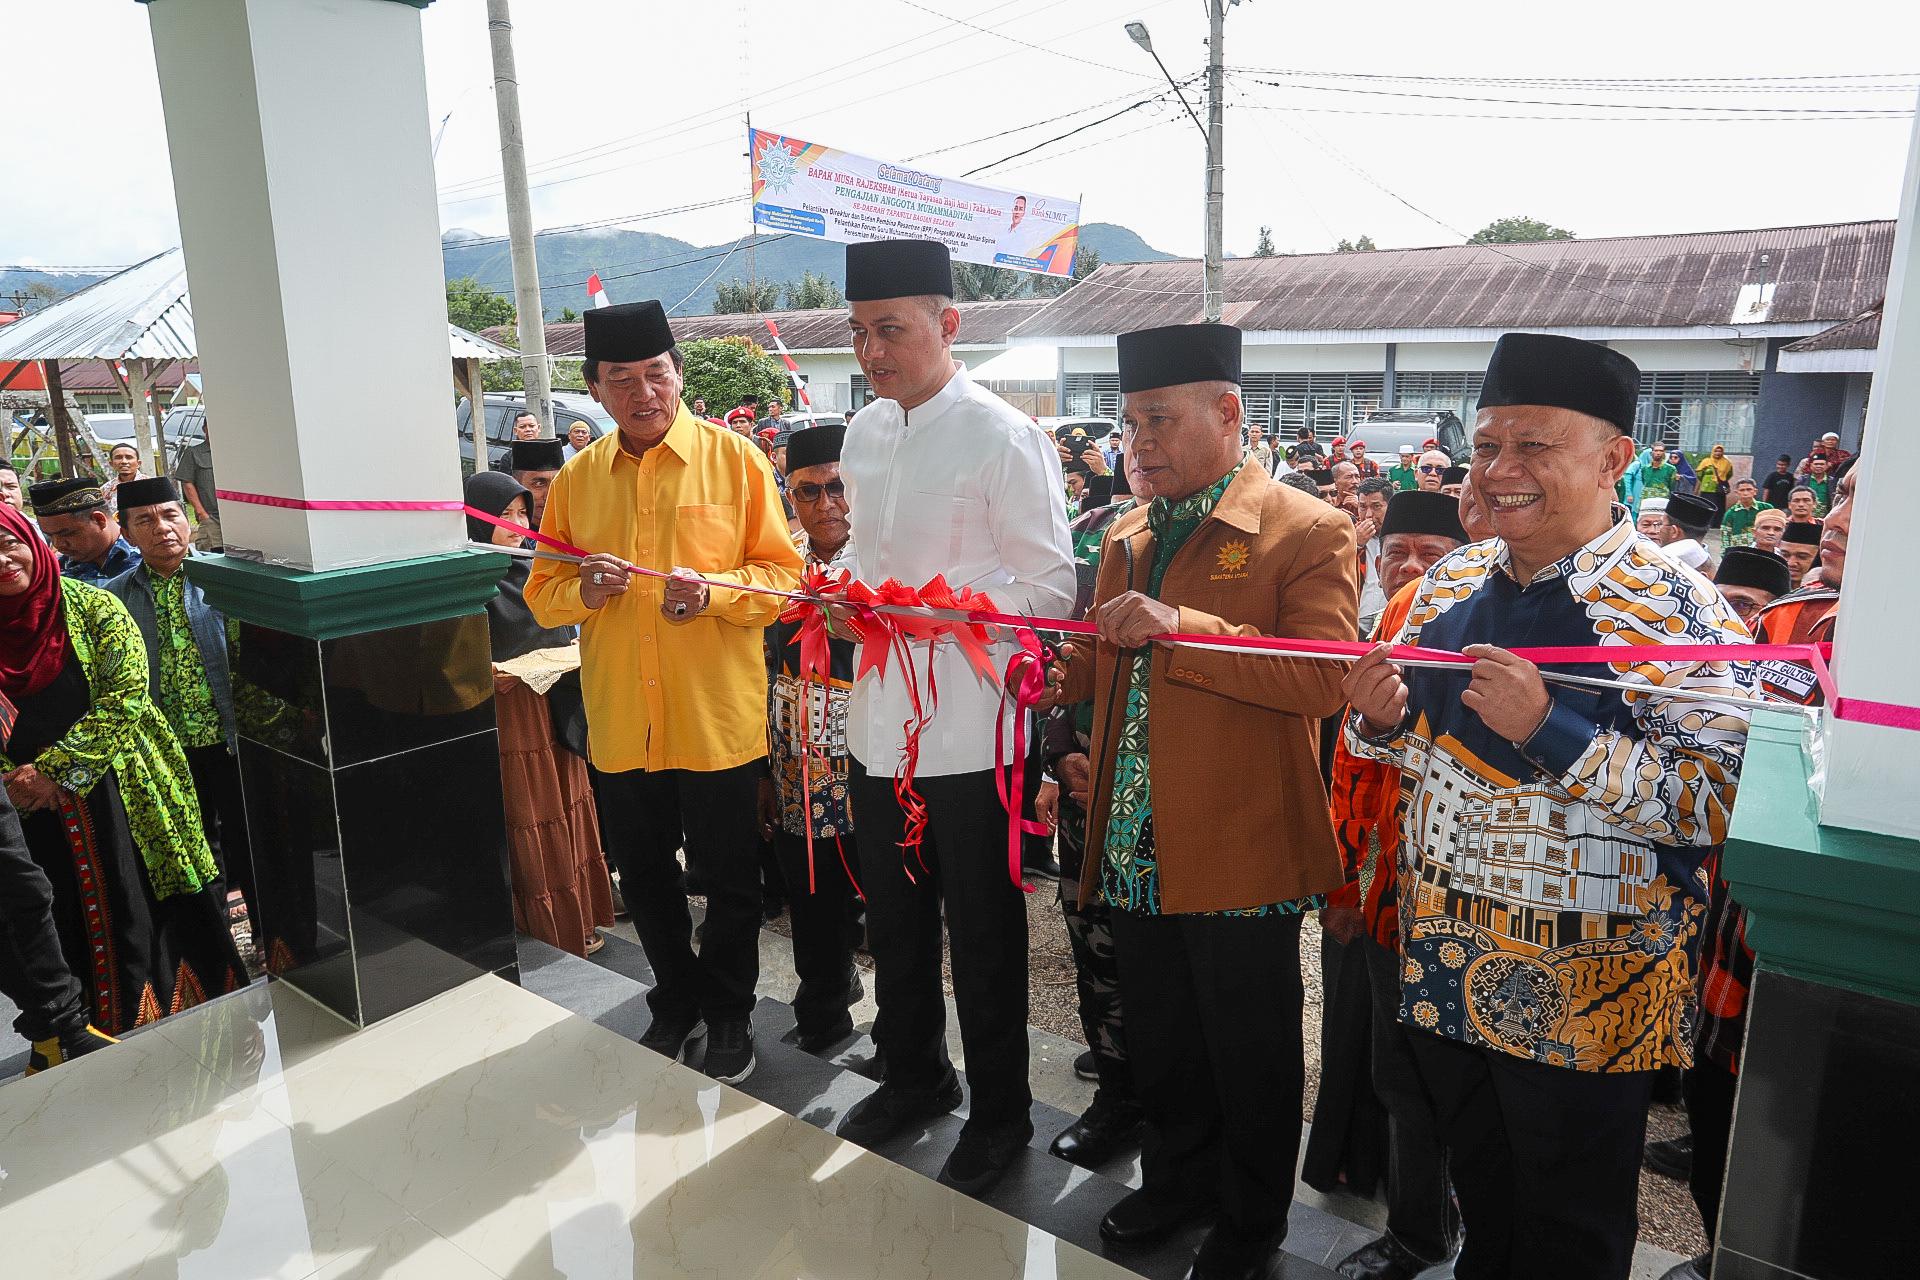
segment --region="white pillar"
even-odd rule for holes
[[[461,491],[453,407],[447,392],[446,318],[419,11],[395,0],[150,0],[149,9],[219,488],[313,501],[456,499]],[[228,551],[303,570],[323,570],[444,553],[465,545],[460,513],[313,512],[223,501],[220,514]]]
[[[1855,498],[1833,662],[1838,687],[1846,697],[1920,707],[1920,665],[1913,657],[1920,612],[1909,556],[1912,534],[1906,519],[1912,477],[1920,472],[1920,376],[1920,209],[1920,116],[1916,116],[1901,202]],[[1823,825],[1920,839],[1920,733],[1829,719],[1825,737],[1825,784],[1820,814]]]

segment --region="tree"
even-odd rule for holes
[[[1100,267],[1102,261],[1098,250],[1083,244],[1077,250],[1070,278],[1048,275],[1036,275],[1032,277],[1029,286],[1029,295],[1038,298],[1057,296],[1066,292],[1081,280],[1090,275]]]
[[[448,318],[451,323],[475,333],[491,327],[513,325],[517,319],[513,301],[488,289],[472,276],[464,276],[447,281],[446,288]]]
[[[1253,256],[1260,257],[1269,257],[1276,256],[1277,251],[1272,238],[1271,227],[1263,224],[1259,229],[1258,241]]]
[[[791,388],[784,366],[754,341],[740,336],[712,339],[698,339],[679,344],[683,358],[684,396],[689,403],[696,398],[705,398],[711,410],[721,413],[739,403],[741,396],[756,396],[763,402],[776,398],[787,400]]]
[[[1466,243],[1470,245],[1481,245],[1536,242],[1554,240],[1570,240],[1575,238],[1574,233],[1527,216],[1512,216],[1493,221],[1469,237]]]
[[[557,319],[559,323],[575,323],[580,321],[581,315],[571,307],[563,307]]]
[[[786,307],[791,310],[839,308],[847,303],[841,290],[830,277],[807,270],[798,281],[787,281],[783,288]]]
[[[1027,282],[1026,274],[1002,268],[966,262],[953,262],[952,267],[956,301],[994,301],[1016,299],[1026,292]]]
[[[753,284],[735,279],[716,286],[712,310],[714,314],[763,312],[778,308],[782,285],[778,282],[770,281]]]
[[[1378,247],[1369,235],[1363,234],[1357,240],[1351,241],[1343,239],[1339,241],[1335,248],[1335,252],[1340,253],[1373,251]]]
[[[64,296],[62,290],[45,281],[33,281],[26,286],[22,309],[27,314],[41,309]]]

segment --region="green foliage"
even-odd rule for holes
[[[1554,240],[1570,240],[1575,238],[1574,232],[1556,227],[1527,216],[1512,216],[1494,221],[1473,234],[1465,243],[1472,245],[1481,245],[1536,242]]]
[[[451,323],[475,333],[490,327],[515,324],[516,312],[511,300],[487,289],[470,275],[446,281],[446,290],[448,318]]]
[[[1277,251],[1271,233],[1271,226],[1263,225],[1259,227],[1258,241],[1253,256],[1260,257],[1267,257],[1276,256]]]
[[[839,308],[847,303],[840,288],[829,276],[808,270],[798,281],[788,281],[784,286],[785,307],[790,310]]]
[[[563,307],[557,318],[558,323],[575,323],[581,320],[581,314],[571,307]]]
[[[716,285],[712,314],[751,313],[778,309],[782,286],[776,281],[752,283],[736,279]]]
[[[1369,235],[1363,234],[1353,241],[1341,239],[1335,247],[1335,252],[1340,253],[1373,251],[1378,247]]]
[[[1037,298],[1052,297],[1065,293],[1076,283],[1092,274],[1102,263],[1101,254],[1083,240],[1077,249],[1071,277],[1066,279],[1050,275],[1034,275],[1029,278],[1029,296]]]
[[[790,398],[790,383],[783,365],[754,341],[739,336],[713,339],[697,339],[680,344],[684,365],[684,398],[690,403],[697,398],[706,399],[709,409],[717,415],[737,404],[742,396],[757,396],[763,401]]]
[[[952,269],[956,301],[992,301],[1013,299],[1025,295],[1028,283],[1027,274],[997,267],[965,262],[953,262]]]

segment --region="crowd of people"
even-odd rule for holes
[[[735,1084],[754,1072],[760,925],[770,895],[791,904],[799,1047],[829,1054],[853,1037],[862,947],[873,959],[877,1088],[840,1120],[841,1135],[871,1146],[961,1107],[964,1092],[946,1047],[943,955],[949,963],[971,1105],[940,1180],[976,1196],[994,1186],[1033,1138],[1028,1070],[1028,916],[1010,846],[1056,872],[1095,1097],[1050,1149],[1089,1168],[1139,1148],[1143,1185],[1106,1209],[1099,1231],[1116,1249],[1147,1247],[1210,1220],[1191,1277],[1258,1276],[1283,1238],[1303,1141],[1302,921],[1318,913],[1327,1007],[1308,1182],[1384,1189],[1387,1230],[1338,1265],[1345,1277],[1408,1278],[1451,1259],[1459,1277],[1625,1277],[1631,1263],[1647,1111],[1660,1076],[1684,1073],[1692,1189],[1712,1237],[1752,955],[1717,861],[1737,792],[1751,699],[1819,700],[1811,673],[1791,662],[1647,662],[1648,646],[1830,639],[1844,570],[1855,459],[1830,438],[1760,480],[1738,479],[1720,447],[1696,461],[1634,440],[1640,374],[1622,353],[1571,338],[1510,333],[1494,349],[1464,465],[1431,441],[1383,468],[1358,440],[1279,442],[1244,419],[1239,330],[1214,323],[1121,334],[1118,438],[1048,432],[973,381],[951,352],[959,327],[947,249],[927,241],[851,245],[845,275],[854,352],[876,398],[846,422],[789,427],[781,404],[741,403],[717,418],[685,394],[680,355],[658,302],[587,313],[583,378],[618,430],[552,441],[516,428],[509,469],[470,478],[468,506],[592,552],[536,558],[517,530],[469,517],[470,536],[517,553],[489,611],[518,928],[581,955],[624,909],[655,973],[642,1045]],[[7,802],[0,808],[0,973],[40,1070],[246,979],[225,912],[229,888],[250,895],[224,622],[182,571],[204,494],[139,474],[32,486],[34,521],[0,502],[0,693]],[[968,586],[1010,615],[1091,620],[1097,631],[1050,652],[1025,795],[1000,772],[1020,716],[999,678],[1022,645],[1003,629],[980,656],[906,626],[876,664],[867,623],[836,607],[820,632],[773,594],[841,570],[863,582]],[[1533,645],[1635,645],[1636,663],[1578,667],[1611,683],[1576,689],[1512,651]],[[541,696],[498,664],[578,643],[578,675]],[[1231,646],[1256,637],[1376,643],[1351,664]],[[1395,642],[1465,653],[1458,670],[1395,663]]]

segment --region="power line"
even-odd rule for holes
[[[1238,105],[1255,110],[1409,119],[1516,121],[1560,121],[1669,124],[1680,123],[1752,124],[1833,123],[1910,119],[1913,113],[1777,117],[1573,115],[1533,113],[1522,114],[1471,112],[1399,111],[1373,109],[1263,104],[1242,100]]]
[[[1876,112],[1879,118],[1911,116],[1913,112],[1878,108],[1826,108],[1684,105],[1652,103],[1611,103],[1475,96],[1290,83],[1254,77],[1251,82],[1291,91],[1316,92],[1502,105],[1689,113],[1711,118],[1722,115],[1759,117],[1851,115]]]
[[[1556,87],[1580,88],[1603,92],[1638,92],[1654,90],[1684,93],[1778,93],[1907,92],[1920,83],[1920,72],[1848,73],[1813,75],[1698,77],[1523,77],[1463,76],[1325,71],[1290,68],[1232,66],[1229,71],[1317,79],[1343,79],[1390,83],[1412,83],[1503,86],[1536,89]],[[1866,84],[1868,80],[1897,81],[1892,84]]]
[[[1165,99],[1169,91],[1163,90],[1106,115],[1084,123],[1055,136],[999,159],[966,171],[959,176],[964,178],[973,176],[1039,150],[1092,128],[1118,118],[1140,108]],[[1195,77],[1188,76],[1189,81]]]
[[[914,0],[895,0],[906,7],[934,16],[941,17],[977,32],[989,35],[1025,48],[1104,70],[1139,78],[1151,78],[1138,71],[1095,61],[1061,50],[1041,45],[1006,34],[1000,31],[982,27],[965,20],[952,18]]]

